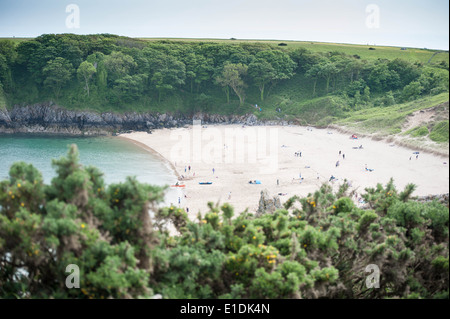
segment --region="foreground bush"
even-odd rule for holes
[[[420,203],[410,199],[415,187],[409,184],[403,192],[398,192],[391,181],[384,187],[380,185],[365,191],[366,208],[362,209],[355,206],[345,184],[335,194],[327,183],[306,198],[294,197],[287,201],[284,208],[258,218],[246,211],[234,217],[233,208],[227,204],[218,207],[210,203],[208,212],[191,222],[182,208],[168,207],[157,210],[156,206],[163,198],[164,188],[141,184],[131,177],[123,183],[106,186],[99,171],[91,167],[83,168],[78,162],[77,148],[72,146],[67,157],[53,162],[58,174],[48,186],[43,184],[41,174],[31,165],[16,163],[11,167],[9,179],[0,183],[0,298],[147,298],[158,292],[167,298],[448,298],[449,270],[448,266],[449,208],[436,202]],[[65,285],[69,263],[80,266],[80,289],[68,289]],[[380,270],[380,288],[366,288],[366,266],[375,264]],[[175,226],[180,235],[170,234],[165,227],[170,222]],[[156,212],[154,220],[150,220],[149,209]]]

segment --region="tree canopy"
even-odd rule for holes
[[[59,104],[68,108],[88,104],[104,110],[123,108],[131,110],[149,107],[153,110],[171,111],[173,104],[182,104],[184,112],[192,112],[196,110],[198,100],[202,98],[204,111],[222,109],[229,111],[245,110],[245,106],[261,103],[274,110],[286,100],[301,101],[329,95],[337,96],[354,109],[358,108],[379,106],[387,93],[391,91],[397,103],[448,91],[448,67],[444,64],[426,65],[397,58],[393,59],[364,60],[357,56],[334,51],[317,53],[301,47],[293,49],[261,43],[231,42],[145,41],[107,34],[89,35],[61,34],[45,34],[34,39],[15,43],[9,40],[0,40],[0,81],[8,104],[47,101],[58,97]],[[365,85],[358,94],[363,95],[366,85],[371,94],[361,99],[351,85],[356,81],[364,81]],[[232,104],[241,105],[240,109],[227,106]],[[222,93],[224,89],[227,97],[225,105]]]

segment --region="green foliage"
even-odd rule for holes
[[[418,81],[414,81],[404,87],[402,92],[402,96],[401,96],[403,101],[415,100],[416,99],[421,95],[424,89]]]
[[[239,63],[239,64],[228,63],[225,64],[221,75],[216,78],[216,82],[225,88],[227,93],[227,102],[229,102],[229,97],[228,88],[231,88],[239,98],[240,102],[240,106],[242,106],[244,102],[245,98],[245,89],[246,85],[243,79],[244,76],[246,76],[248,70],[248,66],[244,64]]]
[[[111,85],[115,81],[127,75],[137,67],[137,65],[132,56],[125,54],[121,52],[114,51],[109,55],[105,57],[104,61],[104,65],[107,71],[108,77],[108,81]]]
[[[418,137],[427,136],[429,133],[429,131],[427,127],[425,126],[419,126],[421,127],[416,127],[406,132],[405,134],[408,134],[412,136],[413,137]]]
[[[443,143],[447,142],[448,144],[449,138],[449,122],[448,120],[446,121],[442,121],[435,124],[431,130],[431,132],[429,135],[430,139],[436,142]]]
[[[83,61],[80,65],[77,71],[77,74],[80,79],[84,81],[88,97],[90,92],[89,89],[89,81],[96,72],[96,69],[93,64],[87,61]]]
[[[0,182],[0,297],[5,298],[133,298],[150,296],[152,290],[148,288],[150,256],[149,251],[154,242],[147,212],[150,202],[156,202],[161,199],[161,189],[140,184],[133,179],[128,179],[125,184],[111,185],[105,190],[100,171],[94,168],[83,168],[78,162],[78,154],[76,146],[72,146],[67,156],[53,162],[58,174],[48,186],[43,184],[42,176],[32,165],[17,163],[10,168],[10,179]],[[67,274],[64,269],[70,264],[79,265],[81,277],[80,284],[82,289],[67,289],[64,284]],[[117,219],[125,215],[127,220],[113,226],[113,216]],[[117,203],[114,195],[118,188],[121,196]]]
[[[62,87],[70,80],[73,72],[73,68],[71,63],[63,58],[58,57],[53,60],[48,61],[46,65],[42,70],[43,75],[45,76],[44,85],[53,89],[56,99],[58,98]]]

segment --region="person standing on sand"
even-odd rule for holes
[[[191,166],[189,164],[188,169],[190,174],[191,168]]]
[[[341,155],[341,151],[339,151],[339,155]]]
[[[343,159],[345,159],[345,154],[342,154]]]
[[[212,170],[214,176],[215,171],[214,167]]]
[[[336,167],[340,166],[339,165],[339,161],[336,162]]]

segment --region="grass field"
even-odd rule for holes
[[[14,42],[18,44],[19,43],[25,41],[31,40],[34,38],[4,38],[0,37],[0,41],[3,40],[9,40]]]

